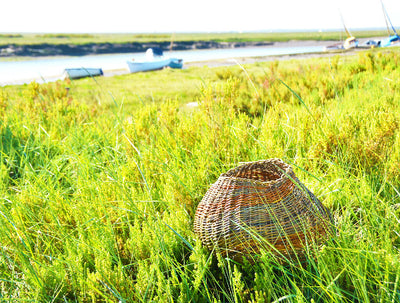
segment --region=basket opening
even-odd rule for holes
[[[250,171],[248,172],[243,174],[243,173],[236,175],[235,177],[250,179],[264,182],[273,181],[278,179],[282,176],[281,175],[276,173],[277,172],[265,171]]]
[[[285,176],[288,168],[284,164],[280,166],[281,163],[261,162],[246,164],[242,166],[227,172],[226,175],[231,177],[235,177],[249,179],[264,182],[274,181],[279,179]]]

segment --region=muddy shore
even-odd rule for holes
[[[109,54],[140,53],[144,52],[149,48],[158,47],[167,52],[170,48],[170,42],[155,42],[143,43],[134,42],[130,43],[99,43],[77,44],[30,44],[22,45],[16,44],[0,45],[0,58],[25,57],[34,57],[32,58],[55,56],[81,56],[103,54]],[[268,41],[260,42],[227,42],[205,41],[178,41],[173,43],[173,51],[212,49],[242,48],[245,47],[284,47],[319,46],[325,46],[334,44],[340,41],[291,40],[286,42],[272,42]],[[360,44],[367,39],[359,39]]]

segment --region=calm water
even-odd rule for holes
[[[28,83],[34,80],[38,82],[43,82],[54,81],[61,78],[65,68],[77,68],[82,67],[89,68],[93,67],[98,68],[102,68],[105,72],[111,70],[125,70],[128,72],[126,61],[133,58],[138,61],[145,59],[145,54],[131,53],[129,54],[95,55],[79,57],[66,57],[13,62],[0,62],[0,86],[12,84],[19,84]],[[204,50],[182,51],[167,52],[166,55],[172,57],[181,58],[186,62],[194,62],[221,59],[225,59],[245,57],[267,56],[306,53],[321,52],[324,48],[320,46],[307,46],[305,47],[282,48],[272,47],[242,48],[230,49]]]

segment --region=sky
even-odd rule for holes
[[[195,1],[173,0],[129,0],[111,0],[107,1],[95,0],[70,0],[66,1],[52,0],[0,0],[0,33],[139,33],[158,32],[162,33],[197,32],[230,32],[296,30],[319,30],[323,31],[343,28],[340,15],[342,15],[348,30],[366,28],[386,28],[385,21],[380,0],[240,0],[199,0]],[[400,35],[400,0],[383,0],[386,9],[393,24]]]

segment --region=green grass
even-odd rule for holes
[[[389,51],[363,52],[356,56],[269,62],[243,66],[162,71],[113,77],[0,88],[0,298],[6,301],[56,302],[353,302],[398,302],[400,298],[400,175],[399,49],[394,48]],[[291,164],[297,176],[332,212],[338,232],[302,267],[295,262],[281,266],[266,249],[255,264],[236,262],[213,255],[203,247],[193,232],[193,220],[196,207],[209,187],[221,173],[246,161],[278,157]],[[190,102],[198,102],[199,106],[191,109],[185,105]]]
[[[283,42],[293,40],[340,40],[346,35],[342,32],[338,31],[330,31],[320,32],[317,31],[313,32],[274,32],[270,33],[266,32],[254,33],[172,33],[148,34],[142,33],[122,34],[118,33],[110,34],[37,34],[33,33],[9,34],[0,34],[0,45],[16,44],[18,45],[41,44],[45,43],[52,44],[65,44],[69,43],[73,44],[106,43],[158,42],[183,41],[204,41],[233,42],[246,42],[250,41],[257,42]],[[352,34],[359,38],[365,38],[379,36],[387,36],[387,30],[379,30],[369,31],[353,31]]]

